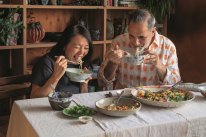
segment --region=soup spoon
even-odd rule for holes
[[[204,86],[199,86],[198,89],[199,89],[198,92],[200,92],[205,98],[206,96],[206,87]]]
[[[57,98],[58,97],[56,93],[55,87],[51,84],[50,85],[51,89],[52,87],[53,92],[52,97]]]

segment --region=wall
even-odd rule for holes
[[[206,1],[204,0],[176,0],[176,8],[175,13],[170,19],[168,23],[168,36],[175,44],[177,49],[177,53],[179,61],[179,66],[182,79],[185,82],[192,82],[197,83],[206,82],[206,58],[205,60],[206,52],[206,7]]]

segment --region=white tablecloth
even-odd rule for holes
[[[47,98],[30,99],[26,100],[16,101],[13,106],[10,119],[7,137],[38,137],[36,136],[45,137],[112,137],[206,137],[206,99],[197,92],[195,100],[177,108],[164,108],[152,107],[143,105],[140,111],[133,115],[126,117],[112,117],[104,115],[99,113],[94,116],[94,121],[87,124],[82,124],[76,119],[65,116],[59,111],[53,111],[50,106]],[[79,103],[90,107],[95,108],[95,102],[100,99],[104,98],[104,94],[107,92],[98,92],[94,93],[77,94],[73,96],[74,100]]]

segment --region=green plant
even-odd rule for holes
[[[0,12],[0,45],[9,45],[11,44],[7,41],[11,40],[16,41],[18,38],[20,33],[22,32],[23,28],[23,22],[21,18],[20,19],[20,14],[18,14],[18,12],[20,8],[18,7],[15,9],[5,9]]]
[[[174,9],[174,0],[141,0],[140,4],[145,8],[146,8],[151,11],[157,20],[160,21],[165,20],[163,19],[167,16],[170,17],[170,15]]]

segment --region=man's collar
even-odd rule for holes
[[[160,39],[160,37],[157,31],[155,31],[154,40],[152,43],[153,45],[153,43],[157,45],[159,45]]]

